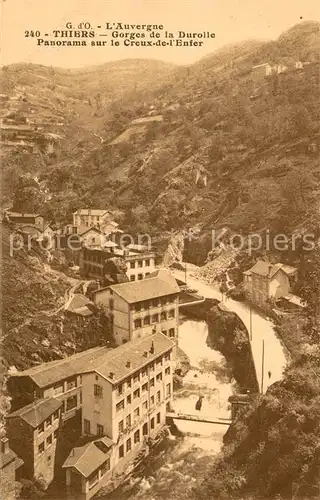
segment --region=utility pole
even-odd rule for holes
[[[187,263],[185,263],[185,282],[187,285]]]
[[[264,338],[262,341],[262,367],[261,384],[261,394],[263,394],[264,375]]]

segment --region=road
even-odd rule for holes
[[[251,345],[260,391],[265,393],[268,387],[275,382],[281,380],[286,364],[286,359],[283,347],[275,332],[273,322],[256,309],[252,309],[252,336]],[[250,308],[248,304],[224,297],[223,302],[227,309],[237,314],[244,324],[250,333]],[[214,298],[221,301],[222,295],[218,288],[208,284],[204,283],[193,277],[187,272],[187,284],[191,287],[197,289],[200,294],[207,298]],[[185,275],[184,271],[173,270],[173,274],[177,278],[185,281]],[[263,347],[264,340],[264,366],[262,369]],[[269,378],[269,372],[271,372],[271,376]]]

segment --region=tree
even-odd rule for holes
[[[306,328],[311,334],[311,336],[315,342],[319,342],[320,336],[320,247],[318,245],[306,260],[304,274],[302,278],[302,284],[300,288],[300,294],[304,302],[305,302],[308,316],[308,322]]]

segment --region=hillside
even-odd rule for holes
[[[10,205],[18,177],[27,171],[39,177],[49,196],[40,198],[39,204],[47,216],[58,221],[66,221],[71,211],[81,206],[109,206],[122,212],[121,222],[132,230],[139,230],[143,214],[143,229],[155,232],[198,225],[203,231],[225,225],[237,231],[285,228],[290,232],[317,217],[320,173],[319,166],[319,24],[303,23],[289,30],[273,42],[247,42],[227,47],[190,66],[176,68],[153,61],[122,61],[77,72],[27,65],[9,66],[4,72],[5,89],[12,94],[18,89],[26,96],[19,112],[38,117],[63,114],[63,125],[47,127],[64,137],[54,145],[54,154],[39,150],[36,154],[9,150],[4,156],[5,204]],[[252,70],[253,65],[267,63],[287,66],[286,72],[266,77]],[[299,70],[294,68],[297,60],[310,63]]]

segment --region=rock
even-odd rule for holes
[[[41,345],[45,347],[50,347],[50,343],[47,339],[43,339],[41,342]]]

